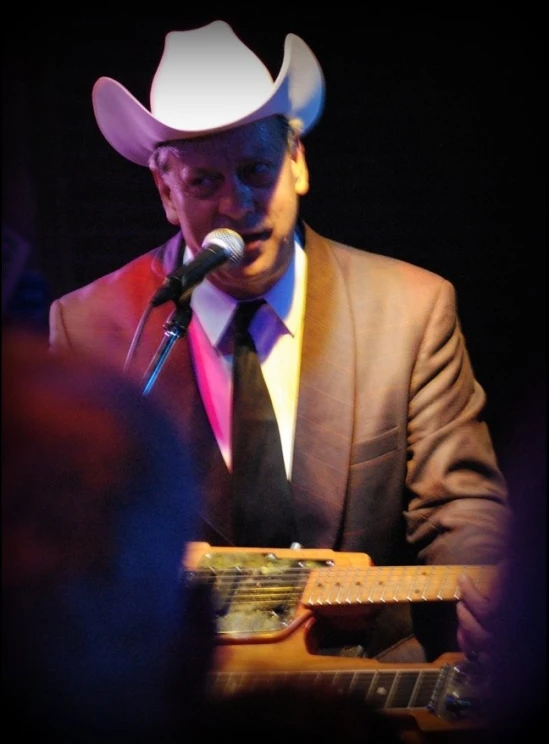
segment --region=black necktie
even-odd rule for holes
[[[233,401],[232,422],[232,501],[235,544],[245,547],[288,547],[298,539],[292,505],[290,488],[286,474],[278,426],[269,393],[261,370],[260,361],[248,327],[256,311],[264,301],[257,300],[250,302],[240,302],[235,315],[234,331]]]

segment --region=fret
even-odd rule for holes
[[[395,679],[388,704],[391,708],[407,708],[411,707],[412,696],[416,686],[418,675],[417,673],[403,672],[396,672]]]
[[[386,570],[383,570],[380,581],[379,580],[378,584],[381,588],[379,598],[379,602],[385,602],[390,598],[386,596],[387,592],[391,585],[392,578],[395,571],[395,567],[390,567]]]
[[[356,694],[360,691],[360,687],[357,687],[357,682],[359,677],[355,671],[338,671],[333,673],[332,684],[337,690],[339,692],[343,694]]]
[[[425,707],[430,703],[434,696],[437,688],[444,680],[446,676],[445,671],[441,672],[437,672],[429,670],[421,673],[418,682],[418,686],[416,692],[416,696],[413,702],[414,707]]]

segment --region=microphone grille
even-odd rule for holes
[[[230,262],[237,264],[244,258],[245,246],[243,238],[235,231],[227,228],[219,228],[208,233],[204,239],[201,247],[205,248],[212,245],[216,245],[224,249],[225,254]]]

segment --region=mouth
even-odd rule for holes
[[[260,243],[264,242],[270,238],[272,231],[270,230],[265,230],[261,231],[251,232],[245,233],[241,233],[241,236],[247,248],[258,248]]]

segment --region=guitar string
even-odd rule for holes
[[[383,603],[391,600],[385,595],[394,580],[390,574],[394,572],[396,567],[381,567],[375,569],[376,576],[372,577],[370,582],[357,580],[357,567],[349,569],[317,568],[304,570],[290,568],[276,573],[258,574],[252,570],[243,573],[241,569],[229,569],[216,573],[206,569],[188,571],[189,577],[213,579],[218,590],[229,590],[238,584],[238,599],[242,602],[258,601],[258,590],[265,596],[268,589],[273,592],[266,597],[271,601],[276,596],[281,594],[288,597],[300,598],[313,579],[315,596],[303,601],[307,605],[318,604]],[[439,587],[437,592],[432,594],[434,599],[457,599],[459,595],[455,587],[455,581],[451,582],[452,595],[446,588],[446,596],[442,590],[444,583],[448,585],[452,574],[455,580],[462,573],[491,573],[483,566],[436,566],[427,571],[422,567],[414,568],[416,576],[412,578],[406,594],[400,588],[409,567],[399,567],[396,586],[391,599],[397,601],[401,592],[406,601],[425,600],[429,595],[427,591],[429,578],[439,578]],[[357,591],[357,597],[351,602],[349,598],[349,586],[345,599],[340,599],[346,583]],[[386,580],[378,580],[377,585],[382,588],[380,596],[374,595],[375,579],[388,573]],[[418,575],[424,583],[422,591],[412,588],[418,581]],[[360,599],[360,588],[365,595],[370,590],[366,599]],[[296,577],[301,581],[302,586],[295,586]],[[475,580],[480,587],[479,575]],[[436,573],[441,573],[443,577],[435,577]],[[251,581],[253,586],[246,585]],[[493,565],[487,569],[494,569]]]

